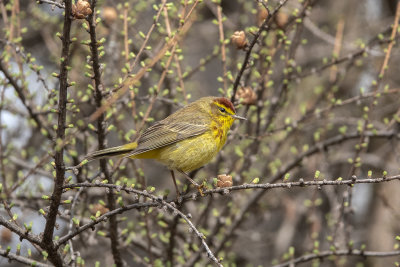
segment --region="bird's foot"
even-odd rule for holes
[[[205,184],[198,185],[200,184],[195,183],[197,184],[194,186],[196,186],[198,191],[203,198],[204,195],[203,191],[204,185]]]

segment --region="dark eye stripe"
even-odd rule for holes
[[[221,107],[219,107],[219,110],[222,112],[226,112],[225,108]]]

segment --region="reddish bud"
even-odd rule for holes
[[[226,187],[231,187],[233,184],[232,180],[232,176],[224,174],[220,174],[222,175],[218,175],[217,182],[217,187],[223,188]]]
[[[86,1],[82,0],[78,0],[75,6],[73,3],[72,8],[72,16],[76,19],[83,19],[87,16],[93,13],[90,7],[90,3]]]
[[[246,36],[244,32],[245,31],[236,31],[231,37],[232,44],[233,43],[236,47],[238,49],[244,49],[247,45],[248,44]]]
[[[246,87],[242,88],[239,88],[236,94],[236,98],[239,99],[240,99],[240,103],[246,105],[252,105],[256,104],[257,98],[257,96],[253,89],[250,87]]]

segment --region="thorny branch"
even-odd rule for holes
[[[262,184],[245,184],[228,187],[212,189],[208,189],[203,191],[204,196],[202,196],[197,192],[189,193],[182,197],[182,201],[189,200],[194,200],[200,197],[205,197],[206,195],[217,194],[229,194],[230,192],[251,189],[266,189],[262,192],[265,192],[270,189],[281,188],[286,188],[290,189],[296,187],[316,187],[321,190],[323,186],[336,186],[345,185],[352,186],[356,184],[373,184],[400,180],[400,175],[374,178],[359,178],[354,176],[350,179],[345,180],[341,179],[332,180],[324,179],[320,181],[313,178],[309,179],[301,178],[295,182],[268,183]],[[93,188],[108,188],[144,196],[150,198],[155,201],[160,203],[160,198],[152,195],[144,191],[118,185],[110,184],[103,184],[97,183],[93,184],[85,183],[78,183],[76,184],[71,184],[63,186],[66,189],[70,189],[84,187]],[[176,207],[171,207],[170,204],[176,202],[174,201],[169,202],[161,201],[162,204],[175,211]],[[138,203],[137,206],[132,206],[132,208],[143,208],[138,204],[145,204],[143,203]],[[65,237],[60,239],[59,243],[66,242]],[[147,205],[151,205],[148,202]]]
[[[65,138],[67,104],[68,74],[68,66],[70,61],[69,52],[71,41],[70,33],[72,21],[71,13],[72,9],[72,4],[71,0],[65,0],[65,6],[64,25],[62,37],[62,52],[61,57],[64,60],[61,62],[59,78],[60,83],[59,90],[58,117],[58,121],[56,134],[55,153],[55,164],[56,174],[53,192],[51,196],[50,208],[46,219],[46,223],[43,235],[41,246],[46,249],[49,255],[49,259],[55,266],[63,266],[64,264],[60,254],[54,246],[53,239],[53,235],[55,228],[55,226],[62,195],[62,188],[65,176],[64,153],[64,147],[59,145]]]
[[[95,99],[97,109],[101,107],[103,99],[103,86],[101,79],[99,56],[98,48],[99,44],[96,35],[96,19],[95,14],[97,0],[92,0],[91,7],[93,12],[88,17],[90,40],[91,40],[90,45],[91,57],[94,75]],[[109,228],[111,244],[111,249],[116,266],[119,267],[123,266],[123,262],[120,254],[118,236],[118,229],[117,216],[110,217]],[[104,113],[101,113],[97,119],[97,123],[98,149],[100,150],[106,148],[106,122]],[[105,179],[112,183],[112,178],[107,168],[106,159],[100,159],[100,169]],[[108,206],[110,210],[115,210],[115,198],[113,190],[110,190],[107,195]]]

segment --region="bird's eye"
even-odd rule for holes
[[[219,107],[219,109],[221,112],[225,112],[226,111],[225,108],[221,107]]]

